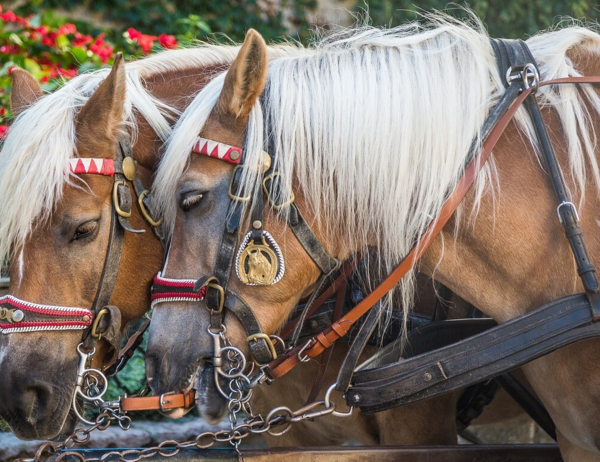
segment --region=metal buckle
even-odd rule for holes
[[[305,363],[303,362],[307,362],[311,359],[310,358],[308,355],[304,356],[302,356],[305,350],[310,346],[312,346],[312,341],[309,341],[298,351],[297,356],[299,361]]]
[[[230,179],[228,190],[228,195],[232,200],[240,202],[246,202],[250,200],[252,196],[251,194],[246,197],[239,196],[233,193],[232,191],[232,187],[239,169],[243,167],[243,164],[238,164],[234,169]]]
[[[100,320],[107,314],[111,312],[106,308],[103,308],[98,314],[95,318],[91,329],[91,336],[100,340],[102,337],[103,333],[98,333],[97,330]]]
[[[115,210],[118,215],[124,218],[129,218],[131,215],[131,211],[127,212],[123,211],[120,206],[119,202],[118,193],[118,187],[121,185],[128,187],[124,180],[118,180],[114,182],[112,197]]]
[[[159,403],[160,409],[163,412],[167,412],[168,410],[164,408],[165,404],[168,404],[164,402],[164,397],[167,396],[173,395],[176,393],[172,392],[168,392],[170,393],[165,393],[160,395]]]
[[[539,72],[535,65],[531,63],[523,65],[522,69],[510,67],[507,69],[506,76],[506,80],[509,85],[514,81],[521,80],[525,89],[529,89],[531,88],[538,89],[540,79]],[[515,72],[513,75],[513,70]]]
[[[216,289],[219,293],[219,306],[218,310],[214,310],[207,306],[208,311],[212,314],[220,314],[223,310],[225,295],[225,293],[223,287],[217,283],[209,282],[210,283],[206,284],[207,290],[210,288]],[[205,301],[207,298],[207,294],[205,294]]]
[[[143,216],[146,220],[152,227],[156,227],[160,226],[163,222],[163,216],[157,222],[152,218],[145,205],[142,200],[149,194],[149,190],[145,189],[138,197],[138,202],[141,212]]]
[[[246,342],[248,345],[252,341],[253,341],[257,342],[260,338],[266,342],[269,349],[271,353],[272,357],[273,360],[277,358],[277,353],[274,345],[269,335],[262,333],[257,333],[251,335],[247,337]]]
[[[294,203],[295,199],[295,195],[294,195],[293,191],[290,191],[290,199],[282,204],[276,204],[272,198],[270,190],[266,186],[267,181],[272,181],[275,177],[281,174],[278,172],[273,172],[266,176],[263,180],[262,187],[263,185],[263,190],[272,208],[276,210],[279,210],[290,205]]]
[[[572,202],[566,201],[564,201],[558,205],[557,209],[557,213],[559,221],[562,225],[563,221],[563,220],[560,214],[560,210],[562,206],[569,205],[572,209],[574,214],[577,222],[581,221],[580,220],[577,210],[575,206]]]

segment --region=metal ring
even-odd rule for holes
[[[138,197],[138,202],[141,212],[143,216],[146,220],[152,227],[156,227],[160,226],[163,222],[163,217],[162,217],[156,221],[152,218],[143,201],[145,197],[149,194],[149,190],[145,189]]]
[[[102,337],[103,333],[98,333],[97,331],[98,325],[103,316],[110,313],[110,312],[107,308],[103,308],[97,315],[92,325],[91,333],[92,337],[97,338],[99,341]]]
[[[292,424],[291,419],[293,416],[293,412],[289,408],[284,406],[280,406],[271,410],[268,414],[265,420],[269,427],[267,431],[271,436],[281,436],[286,433],[290,429]],[[287,421],[283,430],[275,431],[270,428],[271,424],[271,420],[277,417],[284,417],[284,415],[288,415],[291,420]],[[282,410],[285,413],[278,416],[275,415]]]
[[[90,374],[95,373],[104,382],[102,391],[97,395],[91,397],[84,394],[80,387],[76,387],[76,394],[79,394],[84,400],[93,402],[94,401],[99,401],[106,392],[108,388],[108,380],[100,370],[96,369],[84,369],[81,374],[81,377],[85,377],[86,374]]]
[[[246,359],[242,352],[238,348],[231,346],[226,346],[221,349],[221,353],[228,351],[232,351],[239,354],[241,356],[241,360],[243,367],[240,368],[240,372],[231,374],[225,372],[220,368],[216,369],[220,375],[225,378],[232,379],[240,377],[244,375],[243,373],[246,368],[246,363],[247,365]]]
[[[326,408],[330,408],[334,404],[331,400],[331,395],[337,385],[337,382],[328,388],[324,398],[324,403]],[[350,406],[348,411],[344,412],[334,411],[331,414],[337,417],[348,417],[352,415],[354,407]]]

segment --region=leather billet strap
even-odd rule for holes
[[[351,326],[374,306],[411,270],[426,251],[458,207],[473,183],[506,128],[527,97],[535,91],[536,87],[524,89],[518,81],[512,81],[498,104],[489,115],[479,137],[485,140],[479,152],[470,156],[470,161],[455,189],[443,205],[437,219],[433,221],[411,251],[385,280],[357,306],[328,329],[301,346],[281,356],[265,369],[271,379],[283,376],[304,359],[315,358],[337,340],[347,334]],[[540,86],[563,84],[600,84],[600,76],[589,76],[587,77],[569,77],[539,83]]]

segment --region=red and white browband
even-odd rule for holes
[[[72,173],[79,174],[98,174],[108,176],[114,176],[115,172],[114,160],[102,158],[73,158],[69,160],[69,168]]]
[[[54,330],[83,330],[92,325],[93,315],[90,310],[83,308],[63,307],[37,304],[21,300],[10,295],[7,295],[0,298],[0,333],[5,334],[23,332],[43,331]]]
[[[242,148],[231,146],[226,144],[198,137],[196,143],[192,149],[192,152],[211,157],[236,165],[240,163],[242,159]]]
[[[221,160],[236,165],[240,163],[242,159],[242,149],[237,147],[199,137],[192,149],[192,152]],[[114,160],[103,158],[73,158],[69,160],[69,170],[75,174],[98,174],[108,176],[114,176],[115,172]]]
[[[154,283],[152,287],[151,298],[151,309],[158,304],[167,302],[186,301],[197,301],[203,299],[207,288],[203,287],[199,292],[194,291],[194,286],[197,280],[191,279],[173,279],[163,278],[160,271],[154,278]]]

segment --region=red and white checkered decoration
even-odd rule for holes
[[[115,173],[114,160],[102,158],[73,158],[69,160],[69,168],[72,173],[79,174],[98,174],[108,176],[113,176]]]
[[[192,149],[192,152],[211,157],[236,165],[240,163],[242,159],[242,149],[222,143],[198,137],[196,143]]]

